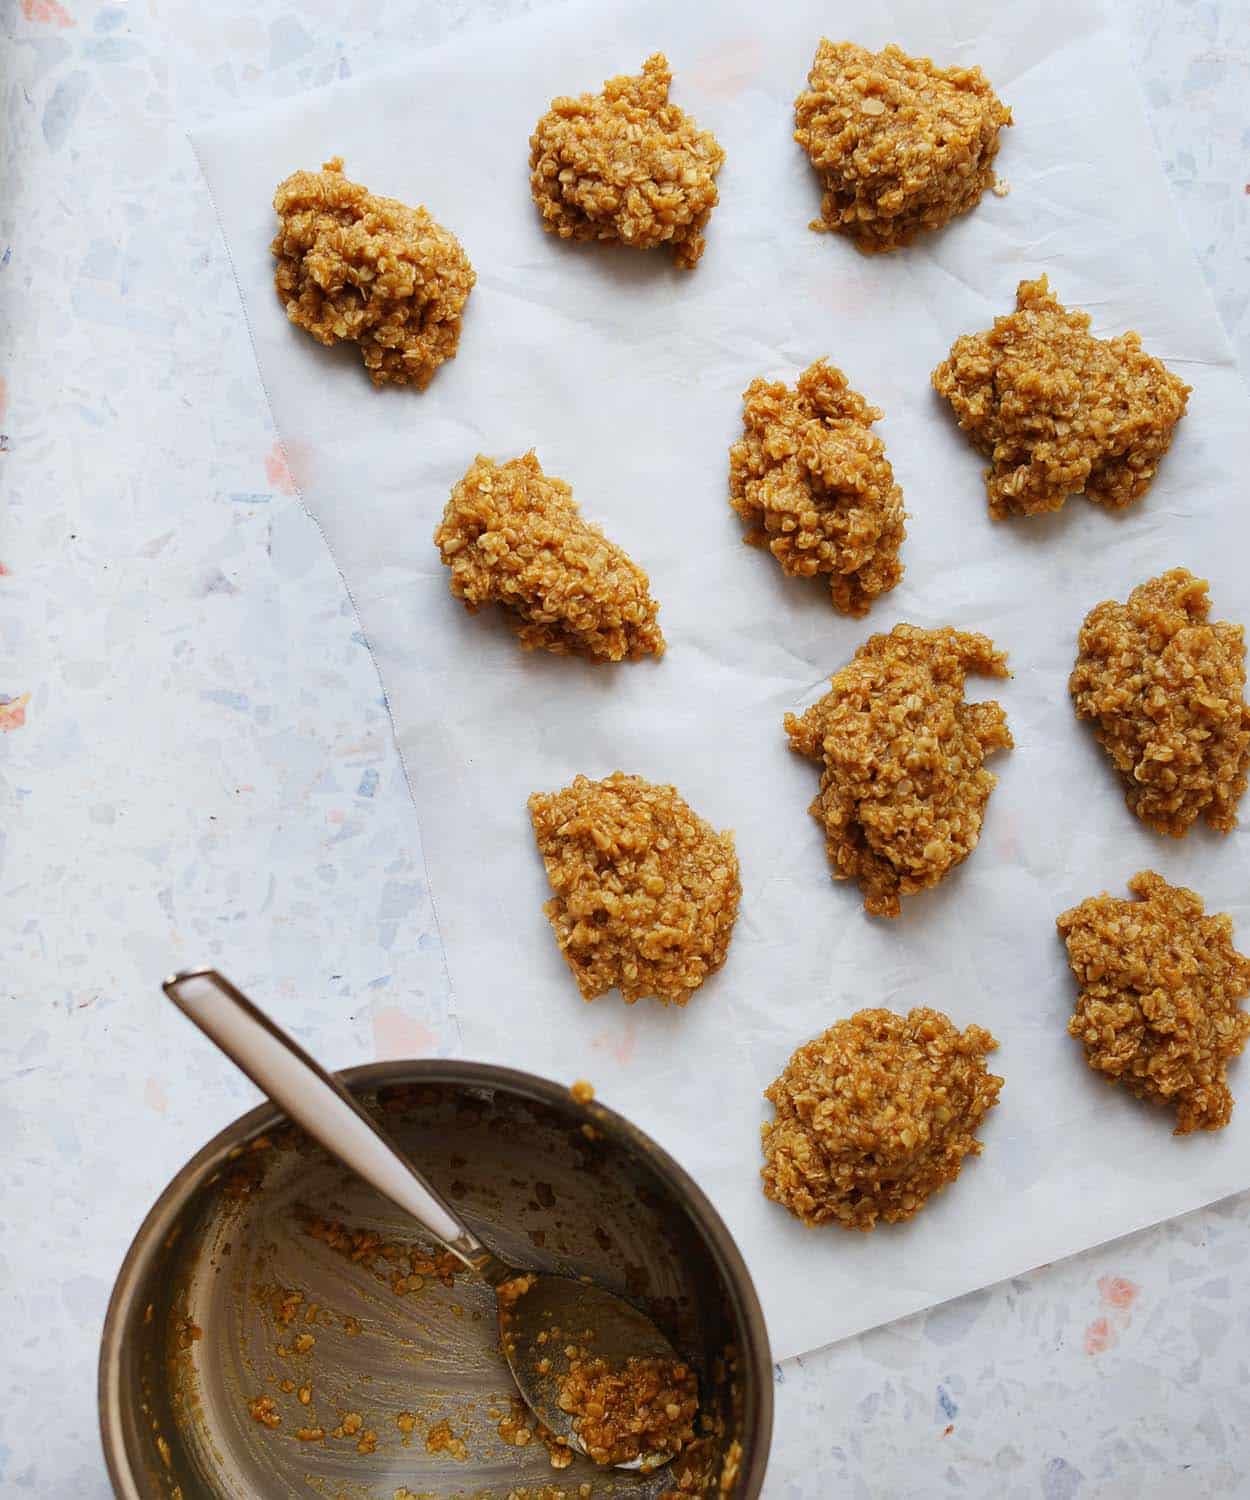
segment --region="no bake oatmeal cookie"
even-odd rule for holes
[[[998,702],[967,703],[963,698],[966,673],[1008,677],[1006,659],[985,636],[944,629],[928,630],[904,624],[870,638],[847,666],[833,676],[830,691],[801,716],[787,714],[784,724],[793,749],[822,765],[820,790],[809,811],[823,827],[833,878],[858,880],[868,913],[893,917],[900,913],[900,898],[934,885],[970,854],[979,840],[985,806],[997,778],[983,767],[986,754],[1013,744],[1004,713]]]
[[[648,995],[681,1006],[725,960],[741,894],[738,863],[731,832],[718,833],[672,788],[618,772],[598,782],[579,775],[570,786],[551,794],[534,793],[528,804],[536,840],[554,894],[544,907],[560,949],[587,1001],[617,986],[628,1004]]]
[[[611,661],[662,654],[665,645],[646,573],[583,517],[566,482],[544,473],[533,451],[502,464],[480,455],[453,490],[434,538],[444,564],[451,569],[451,591],[473,613],[492,601],[503,606],[523,646]]]
[[[1128,882],[1138,900],[1117,899],[1104,892],[1063,913],[1057,921],[1080,992],[1067,1030],[1083,1044],[1089,1066],[1143,1098],[1176,1110],[1175,1134],[1223,1128],[1230,1120],[1233,1102],[1226,1080],[1227,1063],[1242,1052],[1250,1033],[1250,1018],[1238,1005],[1250,992],[1250,960],[1234,948],[1231,918],[1225,914],[1206,916],[1202,899],[1192,890],[1173,886],[1153,871],[1144,871]]]
[[[888,251],[905,244],[923,230],[935,229],[973,208],[995,181],[993,163],[999,147],[999,130],[1011,123],[1011,114],[978,68],[938,68],[927,58],[912,58],[892,44],[876,54],[854,44],[821,40],[805,88],[795,101],[796,136],[825,187],[820,218],[811,228],[841,231],[865,252]]]
[[[847,1229],[870,1231],[879,1221],[896,1222],[911,1218],[934,1193],[958,1177],[964,1157],[983,1150],[974,1132],[996,1102],[1003,1080],[987,1071],[985,1057],[998,1046],[988,1031],[974,1024],[961,1032],[943,1013],[922,1006],[904,1016],[886,1009],[864,1009],[798,1049],[764,1095],[775,1107],[775,1120],[762,1126],[764,1193],[812,1227],[832,1221]]]
[[[990,513],[996,519],[1059,510],[1069,495],[1080,494],[1111,509],[1123,509],[1145,493],[1185,411],[1190,387],[1144,350],[1136,331],[1103,340],[1090,335],[1090,315],[1065,309],[1050,291],[1047,276],[1018,284],[1016,311],[997,319],[989,331],[959,337],[932,376],[933,387],[947,400],[975,447],[992,461],[985,475]]]
[[[373,194],[344,175],[342,159],[333,158],[319,172],[297,171],[279,184],[272,203],[281,225],[270,246],[275,259],[275,286],[290,319],[322,344],[356,341],[372,383],[427,386],[440,364],[456,356],[463,310],[476,276],[459,241],[422,207],[412,208],[397,200]]]
[[[846,614],[863,615],[877,596],[898,584],[904,571],[897,554],[905,535],[903,497],[881,443],[871,426],[884,415],[850,387],[842,371],[820,359],[800,374],[796,387],[756,378],[744,393],[744,435],[730,450],[730,503],[749,528],[745,541],[768,549],[788,575],[828,577],[834,606]]]
[[[618,241],[642,250],[669,245],[679,266],[693,268],[705,250],[704,230],[718,197],[715,179],[725,155],[712,133],[699,130],[694,121],[668,99],[672,76],[667,59],[659,52],[646,60],[640,75],[622,75],[606,80],[602,94],[555,98],[530,137],[531,192],[547,231],[576,240]]]
[[[1245,647],[1243,626],[1211,620],[1207,582],[1178,567],[1133,589],[1126,605],[1109,599],[1089,612],[1080,632],[1078,658],[1068,686],[1079,718],[1092,720],[1095,734],[1125,783],[1127,805],[1143,821],[1160,833],[1183,836],[1200,815],[1216,830],[1227,834],[1237,825],[1237,803],[1246,789],[1250,760],[1250,707],[1245,700]]]

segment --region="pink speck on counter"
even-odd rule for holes
[[[77,24],[75,18],[56,0],[22,0],[21,7],[24,17],[29,21],[55,25],[62,28],[70,28]]]
[[[10,732],[24,726],[26,722],[26,708],[29,702],[30,694],[26,693],[14,698],[8,698],[0,693],[0,732]]]
[[[163,1086],[155,1077],[149,1076],[145,1083],[144,1096],[144,1101],[146,1105],[155,1111],[164,1114],[167,1109],[167,1098]]]
[[[1084,1348],[1087,1355],[1095,1356],[1105,1352],[1117,1343],[1117,1334],[1106,1318],[1098,1318],[1089,1324],[1085,1332]]]
[[[1132,1307],[1141,1290],[1137,1284],[1126,1278],[1118,1276],[1103,1276],[1098,1283],[1098,1289],[1103,1302],[1110,1307],[1126,1311]]]
[[[396,1007],[378,1007],[373,1011],[372,1024],[375,1055],[378,1060],[426,1056],[435,1050],[435,1036],[422,1022]]]
[[[290,469],[286,451],[280,441],[275,441],[264,462],[267,479],[272,488],[282,494],[295,495],[297,487]]]

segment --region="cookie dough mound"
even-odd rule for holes
[[[998,702],[966,703],[963,696],[966,672],[1008,677],[1005,656],[983,635],[900,624],[888,634],[874,635],[860,647],[851,663],[833,676],[830,691],[801,716],[787,714],[784,724],[793,749],[822,765],[820,790],[809,811],[824,829],[833,879],[857,879],[869,914],[894,917],[900,912],[900,897],[932,887],[973,851],[979,839],[985,806],[997,778],[982,765],[988,752],[1013,745],[1004,713]]]
[[[1245,648],[1243,627],[1209,619],[1208,583],[1178,567],[1133,589],[1126,604],[1105,600],[1088,613],[1079,636],[1079,654],[1068,684],[1078,718],[1093,720],[1095,735],[1125,782],[1127,806],[1144,822],[1161,833],[1182,837],[1201,814],[1213,829],[1228,834],[1237,824],[1237,803],[1246,789],[1250,760],[1250,709],[1245,700]]]
[[[587,1001],[617,986],[628,1004],[648,995],[681,1006],[725,960],[741,894],[738,863],[731,832],[718,833],[670,787],[618,772],[599,782],[580,776],[558,793],[531,795],[528,805],[537,843],[554,896],[544,905],[560,949]]]
[[[275,286],[290,319],[324,345],[350,340],[358,343],[366,369],[375,386],[412,384],[424,390],[441,364],[456,356],[462,311],[477,278],[459,241],[425,211],[373,193],[344,177],[342,159],[333,158],[319,172],[297,171],[278,185],[273,204],[281,225],[270,247],[276,261]]]
[[[914,1216],[931,1195],[958,1177],[964,1157],[983,1150],[974,1133],[996,1101],[1004,1080],[987,1072],[985,1058],[998,1044],[988,1031],[974,1024],[961,1032],[942,1012],[916,1007],[906,1017],[886,1009],[864,1009],[796,1050],[785,1069],[764,1094],[775,1107],[775,1120],[762,1126],[764,1195],[783,1205],[810,1227],[833,1221],[848,1229],[871,1231],[879,1221],[898,1222]]]
[[[960,425],[992,465],[985,473],[990,514],[996,519],[1058,510],[1075,493],[1118,511],[1144,495],[1186,409],[1189,387],[1142,347],[1138,334],[1130,331],[1105,341],[1090,335],[1088,314],[1066,310],[1050,292],[1047,276],[1018,284],[1016,311],[997,320],[989,331],[960,337],[932,376],[933,388],[951,404]]]
[[[706,247],[703,232],[718,196],[715,180],[725,155],[712,133],[699,130],[692,119],[667,99],[673,75],[666,58],[659,52],[645,61],[641,75],[622,75],[606,80],[602,94],[555,98],[530,138],[531,195],[542,213],[544,229],[566,239],[616,241],[641,249],[670,245],[679,266],[693,269]]]
[[[1080,992],[1067,1030],[1083,1044],[1089,1066],[1142,1099],[1162,1103],[1176,1111],[1176,1135],[1223,1128],[1230,1120],[1233,1102],[1226,1080],[1226,1064],[1242,1052],[1250,1033],[1250,1019],[1237,1004],[1250,993],[1250,960],[1234,948],[1231,918],[1225,914],[1205,916],[1203,900],[1192,890],[1172,886],[1154,871],[1144,871],[1128,882],[1138,901],[1117,899],[1104,892],[1063,913],[1057,921]]]
[[[571,1425],[588,1457],[598,1465],[623,1465],[651,1455],[675,1455],[695,1439],[694,1419],[698,1411],[698,1383],[691,1366],[673,1358],[633,1356],[617,1366],[601,1357],[575,1354],[559,1387],[558,1406],[573,1418]]]
[[[434,537],[444,564],[451,569],[451,592],[473,613],[492,601],[504,606],[523,647],[613,661],[663,654],[665,645],[646,573],[594,526],[584,520],[566,482],[545,474],[532,451],[500,465],[480,454],[452,492]]]
[[[834,607],[851,615],[864,615],[875,598],[898,584],[904,572],[897,555],[905,535],[903,500],[881,440],[870,428],[883,414],[850,387],[843,372],[820,359],[800,374],[796,388],[756,378],[744,393],[744,436],[730,451],[730,505],[748,525],[747,543],[768,548],[786,573],[801,576],[828,575]]]
[[[806,88],[797,98],[795,140],[803,147],[823,183],[822,217],[811,225],[812,229],[841,231],[864,252],[889,251],[908,242],[919,232],[938,228],[974,207],[986,189],[995,185],[993,162],[999,147],[999,130],[1013,119],[978,68],[937,68],[929,58],[912,58],[892,44],[877,54],[848,42],[823,40],[819,43]]]

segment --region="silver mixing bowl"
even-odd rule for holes
[[[688,1479],[681,1492],[753,1500],[761,1491],[772,1426],[772,1369],[762,1314],[745,1265],[722,1221],[695,1183],[643,1132],[597,1102],[581,1106],[556,1084],[514,1070],[454,1061],[381,1062],[339,1075],[490,1245],[514,1263],[591,1276],[644,1306],[698,1371],[706,1436],[651,1476],[597,1468],[581,1456],[557,1472],[538,1436],[518,1447],[510,1402],[511,1381],[497,1344],[493,1293],[469,1280],[412,1268],[429,1249],[397,1209],[348,1174],[265,1104],[231,1124],[180,1171],[145,1218],[119,1273],[104,1326],[99,1377],[100,1426],[108,1469],[118,1500],[443,1500],[656,1498]]]

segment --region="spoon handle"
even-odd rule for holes
[[[218,972],[207,969],[176,974],[162,985],[165,993],[272,1101],[328,1151],[413,1218],[473,1271],[490,1257],[476,1237],[433,1190],[338,1081],[328,1073],[261,1010]]]

